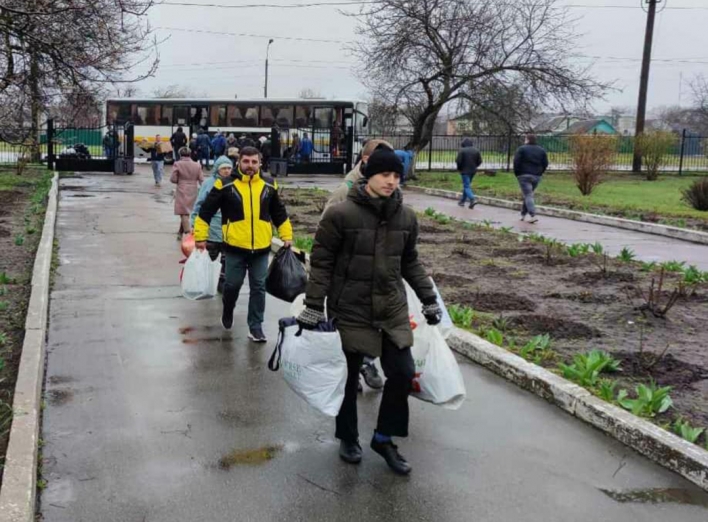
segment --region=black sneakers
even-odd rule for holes
[[[384,382],[380,375],[376,366],[372,363],[363,363],[360,369],[360,372],[368,386],[373,389],[380,389],[384,387]]]
[[[343,440],[340,443],[339,455],[342,460],[348,463],[353,464],[357,464],[361,462],[362,458],[362,448],[358,442],[347,442]]]
[[[251,341],[258,343],[264,343],[268,341],[264,333],[260,327],[256,328],[250,329],[248,336]]]
[[[229,330],[233,327],[233,308],[229,306],[224,306],[222,314],[221,322],[224,329]]]
[[[373,450],[384,458],[391,469],[396,473],[402,475],[407,475],[411,472],[412,468],[404,458],[397,452],[397,446],[390,441],[388,442],[377,442],[375,438],[372,438],[370,447]]]

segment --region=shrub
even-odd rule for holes
[[[669,155],[672,151],[677,141],[677,137],[674,133],[667,131],[648,131],[636,137],[636,146],[643,157],[643,161],[647,179],[651,181],[658,179],[659,171],[666,163]]]
[[[672,388],[670,386],[659,388],[653,381],[649,385],[639,384],[635,389],[637,399],[631,399],[627,397],[627,390],[621,390],[618,395],[617,402],[624,408],[630,411],[635,415],[645,417],[654,417],[658,414],[666,412],[673,404],[670,394]]]
[[[614,162],[617,148],[617,137],[608,135],[575,135],[570,138],[570,149],[572,160],[571,168],[575,182],[581,193],[586,196],[591,194],[594,188],[602,182],[603,177],[611,168]]]
[[[695,181],[689,188],[683,190],[683,200],[695,209],[701,211],[708,211],[708,176]]]
[[[578,384],[582,386],[595,386],[598,382],[600,374],[604,372],[615,372],[620,370],[619,362],[610,355],[605,352],[598,350],[593,350],[587,353],[576,354],[573,358],[573,363],[569,365],[562,363],[559,364],[559,368],[562,372],[564,377],[570,379]]]

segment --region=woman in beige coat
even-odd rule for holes
[[[172,170],[170,181],[178,186],[175,191],[174,210],[174,214],[180,216],[180,229],[178,233],[178,239],[181,239],[182,234],[190,234],[191,228],[189,217],[196,200],[198,194],[199,186],[204,180],[204,175],[200,165],[192,160],[190,156],[190,149],[183,147],[179,150],[180,160],[175,163]]]

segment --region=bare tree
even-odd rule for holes
[[[187,86],[176,84],[171,84],[166,86],[153,89],[152,96],[156,98],[180,98],[201,97],[202,93],[199,93]]]
[[[298,98],[303,99],[325,99],[321,92],[315,89],[311,88],[305,88],[301,89],[298,95]]]
[[[29,130],[30,139],[36,139],[40,116],[49,106],[57,104],[63,98],[90,96],[97,86],[138,81],[152,75],[158,64],[156,44],[145,16],[153,4],[152,0],[14,0],[3,0],[0,10],[0,123],[13,123]]]
[[[357,16],[360,20],[360,31],[364,37],[353,49],[360,59],[364,81],[375,94],[408,114],[414,123],[413,147],[420,151],[428,143],[437,115],[445,104],[465,98],[471,103],[478,103],[476,96],[483,84],[493,82],[498,86],[524,85],[528,97],[548,105],[583,104],[603,91],[605,86],[592,79],[585,70],[571,65],[568,51],[573,40],[572,25],[564,8],[556,5],[556,0],[519,0],[512,2],[488,0],[381,0],[362,7]]]
[[[368,101],[368,111],[369,117],[368,129],[370,133],[386,136],[393,135],[397,129],[398,118],[400,113],[396,107],[388,104],[380,98],[375,96],[371,96]]]

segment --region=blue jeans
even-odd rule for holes
[[[530,215],[531,217],[535,217],[536,211],[534,197],[534,192],[541,180],[541,176],[538,176],[530,174],[521,174],[517,179],[521,189],[523,197],[523,201],[521,213],[522,216]]]
[[[209,151],[204,149],[203,149],[199,151],[199,161],[203,168],[205,165],[208,170],[209,166]]]
[[[155,181],[155,183],[161,183],[164,173],[164,161],[152,161],[152,169]]]
[[[464,204],[467,200],[472,201],[476,198],[473,192],[471,187],[474,174],[461,174],[463,185],[462,199],[460,201],[461,204]]]
[[[226,251],[225,258],[225,266],[226,270],[223,294],[223,303],[225,308],[234,307],[247,272],[248,272],[250,293],[249,298],[247,321],[249,329],[260,328],[264,320],[264,316],[266,300],[266,290],[265,285],[268,267],[269,252],[259,253],[236,252]]]

